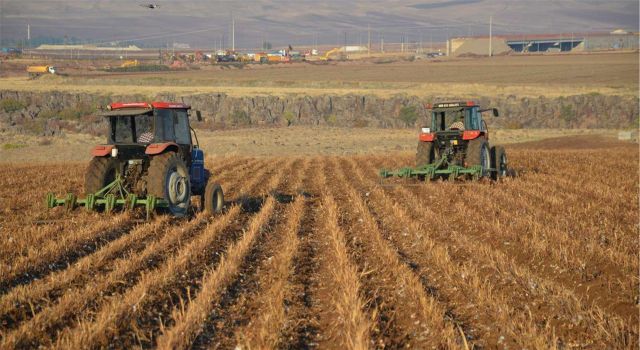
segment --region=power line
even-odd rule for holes
[[[125,38],[115,39],[110,40],[102,39],[104,41],[93,43],[96,44],[105,44],[113,42],[130,41],[137,41],[149,39],[156,39],[173,37],[186,35],[206,32],[223,29],[223,27],[210,27],[210,28],[181,32],[166,32],[162,34],[157,34],[145,36]]]

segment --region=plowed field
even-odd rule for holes
[[[411,154],[339,157],[290,156],[281,158],[223,157],[208,159],[208,165],[226,192],[226,211],[212,218],[197,213],[185,220],[159,215],[145,223],[134,214],[120,213],[109,216],[78,211],[67,214],[61,208],[47,212],[42,206],[45,192],[82,192],[84,164],[40,166],[5,165],[0,170],[0,348],[220,348],[319,348],[323,349],[366,348],[638,348],[638,249],[638,145],[572,139],[507,146],[511,164],[522,171],[520,177],[496,183],[437,182],[424,184],[392,181],[389,186],[380,185],[376,170],[413,164]]]

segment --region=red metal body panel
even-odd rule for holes
[[[122,103],[118,102],[109,104],[109,109],[114,110],[126,108],[150,108],[152,107],[158,109],[188,109],[192,108],[188,105],[181,103],[163,102],[158,101],[149,103],[145,102],[136,102]]]
[[[109,155],[114,147],[114,145],[97,145],[92,149],[91,154],[92,156],[97,157],[101,157]]]
[[[162,102],[152,102],[151,105],[153,108],[160,109],[189,109],[192,108],[188,105],[182,103]]]
[[[111,103],[109,106],[111,110],[126,108],[150,108],[151,106],[149,103],[143,102],[120,103],[118,103]]]
[[[462,136],[463,140],[471,140],[475,139],[480,136],[483,132],[479,130],[465,130],[467,131],[463,131],[463,135]]]
[[[423,142],[431,142],[434,140],[435,134],[433,133],[421,133],[419,136],[419,140]]]
[[[170,142],[166,142],[168,143],[157,143],[148,145],[145,150],[145,154],[150,155],[154,155],[159,154],[163,152],[168,148],[174,146],[177,150],[179,147],[176,143]]]

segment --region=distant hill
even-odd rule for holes
[[[74,37],[101,41],[140,40],[157,45],[173,42],[182,42],[197,46],[217,46],[222,42],[229,46],[232,12],[236,22],[236,43],[238,47],[257,47],[264,41],[269,41],[275,46],[318,43],[333,45],[345,43],[357,44],[366,42],[368,25],[372,30],[372,40],[377,42],[383,35],[386,42],[399,42],[403,36],[409,41],[430,40],[443,41],[447,36],[484,35],[488,33],[488,19],[491,14],[494,19],[494,33],[501,34],[588,31],[607,31],[619,28],[638,31],[638,2],[634,0],[597,1],[583,0],[547,0],[525,1],[503,0],[439,0],[435,1],[377,0],[364,1],[254,0],[250,1],[156,0],[160,8],[153,10],[138,5],[146,1],[115,0],[69,1],[47,0],[4,0],[0,5],[1,34],[3,38],[26,38],[26,24],[31,23],[31,36]]]

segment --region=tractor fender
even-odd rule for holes
[[[179,147],[176,143],[170,142],[166,142],[168,143],[156,143],[148,145],[145,150],[145,154],[150,155],[157,155],[169,150],[177,152],[179,151]]]
[[[97,157],[103,157],[111,154],[111,152],[114,147],[114,145],[97,145],[92,149],[91,154],[92,156]]]
[[[482,131],[478,130],[465,130],[464,132],[463,130],[462,139],[465,140],[473,140],[477,138],[485,135],[486,134]]]
[[[433,142],[435,134],[431,133],[421,133],[419,136],[419,140],[422,142]]]

